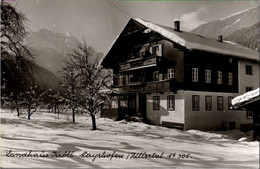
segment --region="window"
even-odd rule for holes
[[[211,70],[205,70],[205,83],[211,83]]]
[[[162,45],[160,44],[161,45],[156,45],[150,48],[150,53],[154,56],[162,56]]]
[[[248,92],[253,90],[253,87],[246,87],[246,92]]]
[[[123,75],[119,75],[118,78],[118,82],[117,82],[119,86],[123,85]]]
[[[253,75],[252,66],[250,65],[245,65],[246,73],[248,75]]]
[[[217,71],[217,84],[222,84],[222,71]]]
[[[153,96],[153,110],[160,110],[160,97],[158,96]]]
[[[198,68],[192,68],[192,82],[198,82]]]
[[[167,109],[172,111],[175,110],[175,96],[173,95],[169,95],[171,96],[167,96]]]
[[[234,97],[228,97],[228,109],[231,110],[232,106],[232,102],[231,102],[233,98]]]
[[[168,79],[174,79],[174,68],[170,68],[172,69],[168,69]]]
[[[233,74],[229,72],[228,75],[228,85],[232,85],[233,83]]]
[[[128,84],[130,84],[133,78],[133,75],[128,75]]]
[[[153,74],[153,81],[159,81],[159,71],[154,71]]]
[[[246,115],[247,120],[248,119],[252,119],[253,115],[253,111],[251,110],[247,110]]]
[[[135,108],[135,99],[131,98],[130,100],[129,98],[129,108]]]
[[[205,110],[207,111],[211,111],[212,109],[212,97],[210,96],[205,96]]]
[[[200,104],[199,100],[199,96],[197,95],[193,95],[192,98],[192,110],[195,111],[199,111],[199,104]]]
[[[222,111],[224,108],[224,104],[223,99],[224,101],[223,96],[218,96],[217,99],[217,110]]]

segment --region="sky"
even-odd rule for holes
[[[97,51],[106,54],[116,38],[120,33],[131,17],[141,18],[159,24],[169,26],[173,26],[174,20],[181,20],[181,29],[185,31],[189,31],[204,23],[223,18],[240,11],[255,7],[259,4],[258,1],[177,1],[125,1],[85,0],[16,0],[14,3],[18,10],[23,12],[29,20],[29,27],[31,31],[35,32],[41,29],[47,29],[54,32],[65,33],[69,32],[79,40],[85,39],[88,45],[92,46]]]

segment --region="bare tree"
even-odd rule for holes
[[[26,28],[26,17],[21,13],[16,11],[14,7],[6,2],[1,1],[1,70],[1,90],[3,98],[9,98],[5,101],[11,101],[15,105],[17,112],[19,118],[20,97],[19,97],[28,87],[29,82],[32,78],[32,56],[30,52],[27,47],[23,43],[24,39],[28,36],[28,32]]]
[[[43,96],[49,92],[48,90],[44,91],[44,92],[40,89],[39,88],[35,83],[32,83],[28,89],[22,94],[21,105],[21,106],[27,110],[27,117],[29,121],[31,119],[31,115],[35,112],[36,112],[38,108],[42,108],[43,106]]]
[[[78,50],[74,50],[74,53],[69,55],[71,56],[70,61],[65,62],[67,66],[74,70],[74,76],[77,82],[78,86],[76,90],[79,95],[78,99],[78,103],[83,112],[89,114],[92,120],[92,129],[96,131],[96,115],[100,110],[103,105],[110,101],[110,98],[108,92],[111,88],[112,84],[112,75],[105,69],[95,63],[91,63],[90,58],[93,54],[93,50],[87,47],[85,41],[83,45],[79,46]]]
[[[62,84],[61,86],[64,90],[63,95],[65,103],[67,108],[65,109],[71,109],[72,111],[72,119],[74,123],[75,121],[75,112],[77,108],[78,108],[80,104],[79,103],[80,96],[79,92],[79,84],[78,75],[75,68],[72,66],[67,62],[64,62],[67,64],[63,67],[62,76]]]

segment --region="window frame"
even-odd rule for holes
[[[199,72],[198,73],[199,69],[197,68],[192,68],[192,82],[198,82],[199,80],[199,76],[198,78]]]
[[[205,83],[211,83],[211,70],[207,69],[205,71]]]
[[[223,78],[222,71],[217,71],[217,84],[222,84],[223,80]]]
[[[253,119],[253,110],[247,110],[246,113],[246,119]],[[249,115],[249,111],[251,114],[252,115]]]
[[[167,98],[167,110],[171,111],[175,111],[175,95],[168,95]],[[170,107],[170,101],[172,101],[172,107]],[[170,99],[171,98],[173,99]]]
[[[153,110],[160,110],[160,96],[153,96]],[[157,99],[156,100],[156,98],[157,98]]]
[[[212,111],[212,96],[205,96],[205,111]],[[207,98],[210,98],[210,107],[211,108],[207,109],[207,104],[208,106],[207,102]]]
[[[153,71],[153,81],[159,81],[159,71]]]
[[[175,69],[174,68],[170,68],[167,70],[168,80],[176,78],[175,77]]]
[[[156,44],[158,45],[154,45],[150,47],[150,53],[154,56],[162,56],[163,55],[162,50],[162,44]],[[159,48],[158,49],[158,50],[155,49]]]
[[[252,65],[245,65],[245,69],[246,73],[245,71],[246,75],[253,75],[253,69]]]
[[[224,109],[224,97],[222,96],[217,96],[217,110],[219,111],[223,111]],[[219,107],[219,98],[222,98],[222,107]],[[221,108],[223,109],[220,109]]]
[[[192,95],[192,111],[199,111],[200,109],[200,100],[199,95]],[[195,107],[195,100],[196,96],[198,99],[198,107]]]
[[[233,73],[229,72],[228,73],[228,85],[233,85]]]

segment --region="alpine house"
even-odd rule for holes
[[[132,18],[124,28],[101,63],[106,68],[113,70],[114,77],[113,81],[114,87],[125,93],[121,95],[115,95],[114,99],[109,108],[103,110],[102,114],[118,114],[122,113],[147,118],[152,124],[173,127],[180,127],[185,130],[190,129],[196,129],[207,130],[215,128],[224,127],[228,129],[238,129],[247,127],[252,124],[252,119],[246,116],[243,111],[232,109],[231,100],[236,96],[259,87],[259,56],[257,51],[245,47],[231,42],[223,41],[222,36],[214,39],[187,32],[180,30],[180,21],[175,21],[173,28],[160,25],[149,22],[142,19]]]

